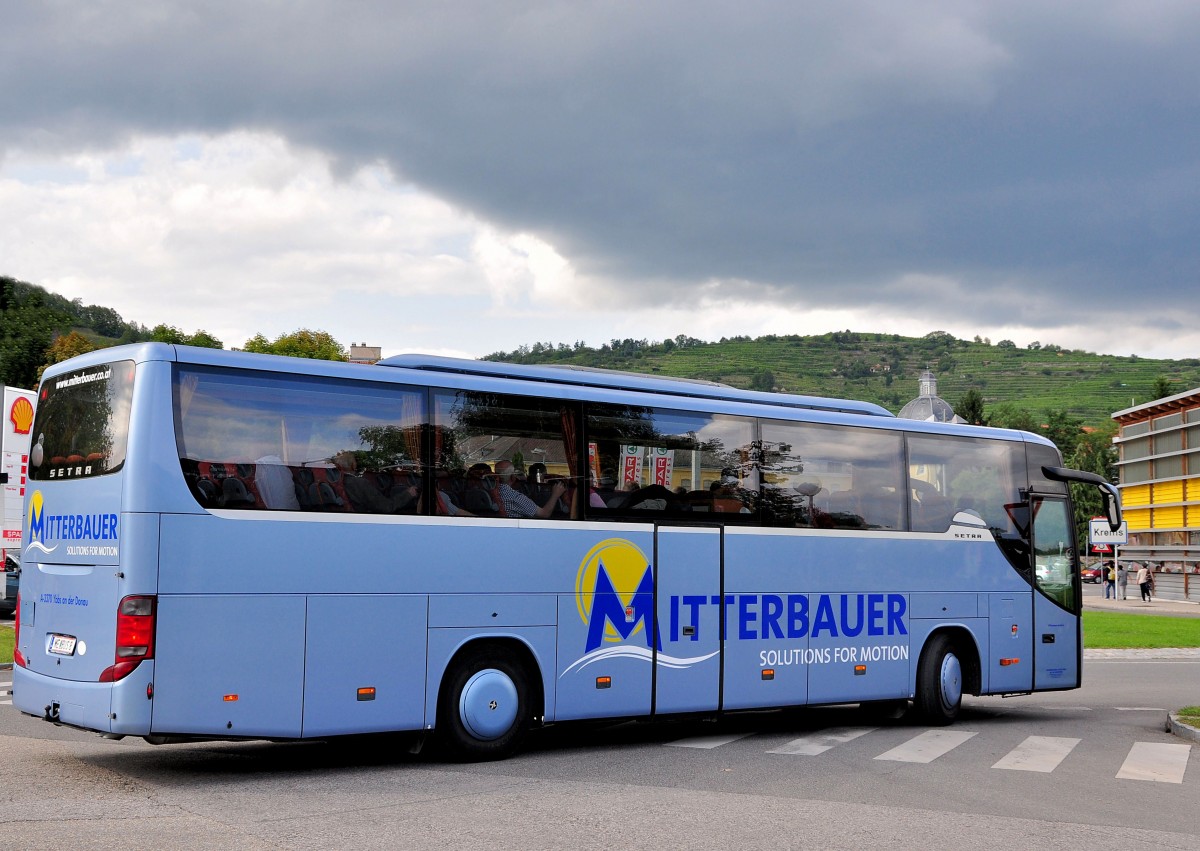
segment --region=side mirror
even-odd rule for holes
[[[1042,473],[1051,480],[1092,485],[1101,489],[1104,505],[1105,517],[1111,530],[1115,532],[1121,528],[1121,505],[1119,492],[1113,484],[1097,474],[1060,467],[1042,466]]]

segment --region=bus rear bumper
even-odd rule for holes
[[[144,736],[150,734],[152,715],[151,685],[153,678],[153,662],[145,661],[126,677],[116,683],[82,682],[56,678],[15,666],[13,670],[13,705],[22,712],[54,723],[104,734]]]

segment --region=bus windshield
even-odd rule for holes
[[[133,389],[134,367],[132,360],[117,362],[75,370],[43,383],[37,404],[30,458],[29,479],[39,481],[99,476],[116,472],[124,465]]]

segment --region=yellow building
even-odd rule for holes
[[[1120,427],[1115,442],[1119,455],[1119,487],[1129,531],[1129,544],[1120,548],[1121,561],[1147,562],[1167,574],[1200,574],[1200,387],[1186,392],[1116,412],[1112,415]],[[1188,582],[1188,597],[1195,598],[1200,581]]]

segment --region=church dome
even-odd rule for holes
[[[937,379],[931,371],[927,370],[922,373],[920,381],[920,396],[906,404],[899,413],[898,417],[924,421],[964,423],[967,422],[955,414],[952,406],[937,395]]]

